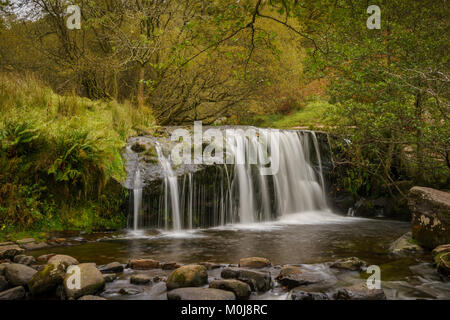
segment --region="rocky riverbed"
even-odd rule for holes
[[[22,243],[9,243],[0,246],[0,299],[6,300],[29,299],[133,300],[226,299],[250,300],[271,299],[289,300],[432,299],[450,299],[450,283],[448,279],[448,246],[437,247],[432,253],[411,242],[408,234],[409,224],[390,221],[381,221],[362,219],[350,219],[343,222],[330,222],[313,225],[295,225],[246,227],[245,232],[239,227],[216,230],[203,230],[183,235],[152,231],[137,235],[128,232],[90,235],[72,235],[39,249],[31,250],[21,248]],[[380,290],[370,290],[367,286],[367,268],[372,265],[380,265],[382,285]],[[80,287],[74,289],[73,271],[70,266],[78,266],[81,276]],[[253,257],[258,253],[263,257]]]

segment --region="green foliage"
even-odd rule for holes
[[[94,102],[87,99],[71,96],[66,97],[58,96],[34,79],[11,75],[0,75],[0,185],[0,229],[18,231],[22,230],[89,229],[116,228],[124,225],[124,214],[121,208],[122,204],[126,199],[126,195],[117,182],[125,177],[122,158],[120,153],[128,137],[137,133],[134,127],[145,125],[150,126],[153,120],[150,114],[141,112],[137,117],[129,105],[112,102]]]

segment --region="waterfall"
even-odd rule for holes
[[[139,226],[139,214],[141,210],[142,200],[142,196],[143,188],[142,183],[141,174],[139,166],[138,165],[135,171],[135,174],[133,186],[133,196],[134,200],[133,211],[133,228],[136,232],[137,231]]]
[[[259,136],[249,136],[241,130],[235,130],[224,138],[226,149],[225,155],[234,159],[234,163],[193,166],[173,166],[169,150],[163,150],[162,143],[153,141],[157,155],[157,165],[161,171],[160,184],[155,183],[146,186],[142,195],[142,188],[134,189],[134,228],[138,227],[138,212],[142,211],[144,218],[140,220],[140,228],[160,228],[177,231],[185,229],[190,229],[214,227],[237,223],[245,224],[276,220],[289,215],[307,212],[327,210],[327,206],[322,158],[319,141],[314,131],[293,131],[289,130],[279,131],[278,139],[268,146],[261,141],[268,141],[269,129],[259,129]],[[272,175],[262,175],[263,170],[269,165],[261,161],[265,158],[272,159],[277,154],[279,161],[279,169]],[[138,169],[134,179],[141,179]]]
[[[174,173],[169,159],[164,156],[161,146],[158,142],[155,147],[157,151],[158,156],[158,160],[165,174],[164,181],[164,193],[165,205],[164,209],[165,213],[165,228],[168,229],[168,220],[169,214],[168,199],[168,195],[170,192],[171,214],[172,212],[171,219],[173,223],[173,229],[177,231],[181,230],[181,224],[179,202],[178,177]]]

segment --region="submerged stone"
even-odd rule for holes
[[[151,277],[150,277],[146,275],[139,274],[137,275],[132,275],[130,279],[130,283],[138,285],[143,285],[150,284],[151,282]]]

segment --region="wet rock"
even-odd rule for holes
[[[276,278],[276,280],[289,289],[304,285],[308,285],[318,283],[324,280],[323,276],[318,273],[307,271],[302,272],[301,268],[294,266],[286,266],[281,269],[280,274]]]
[[[152,279],[154,283],[162,282],[166,282],[167,281],[167,277],[161,276],[154,276],[156,277],[152,277],[154,278]]]
[[[60,264],[62,264],[66,268],[73,265],[77,265],[79,264],[78,260],[70,256],[66,255],[55,255],[48,260],[48,264],[52,264],[56,266],[57,266]]]
[[[332,268],[348,270],[353,271],[364,271],[367,266],[367,263],[363,261],[356,257],[352,257],[350,258],[346,258],[335,261],[330,267]]]
[[[43,263],[47,263],[49,259],[56,255],[57,254],[51,253],[49,254],[47,254],[39,256],[36,260],[39,262]]]
[[[181,267],[181,265],[175,262],[169,262],[165,263],[162,263],[161,266],[162,270],[174,270]]]
[[[124,269],[124,266],[118,262],[112,262],[100,268],[100,271],[103,273],[122,273]]]
[[[225,268],[221,273],[221,277],[225,279],[234,279],[242,281],[248,284],[252,291],[264,292],[270,290],[272,284],[271,279],[270,273],[237,268]]]
[[[0,246],[0,260],[5,259],[12,259],[17,255],[23,253],[25,250],[21,248],[17,245],[13,244],[14,245],[10,245]]]
[[[444,276],[450,279],[450,252],[444,252],[437,254],[434,258],[434,259],[438,272]]]
[[[330,300],[330,298],[327,294],[318,292],[308,292],[300,290],[294,290],[291,295],[292,300],[300,301],[301,300],[307,301],[316,300]]]
[[[129,262],[131,269],[140,270],[157,269],[161,266],[160,265],[159,261],[154,260],[150,259],[134,259]]]
[[[222,265],[211,262],[202,262],[198,264],[204,266],[208,269],[206,270],[211,270],[220,268],[221,266]]]
[[[4,275],[6,267],[9,263],[4,263],[0,264],[0,275]]]
[[[432,253],[433,257],[439,254],[444,253],[450,252],[450,244],[445,244],[447,245],[441,245],[433,249]]]
[[[136,295],[141,293],[141,291],[133,288],[121,288],[118,292],[119,294],[124,295]]]
[[[146,285],[151,283],[151,279],[149,276],[141,274],[137,274],[139,275],[132,275],[130,279],[130,283],[137,285]]]
[[[17,244],[21,245],[31,243],[33,243],[37,241],[33,238],[27,238],[25,239],[21,239],[16,241]]]
[[[369,289],[365,283],[360,283],[362,284],[357,284],[352,286],[340,289],[335,293],[334,292],[333,298],[337,300],[387,300],[386,295],[382,289]]]
[[[95,264],[89,263],[78,264],[79,272],[78,273],[76,268],[73,273],[68,272],[65,277],[64,282],[65,291],[68,298],[76,299],[85,295],[94,295],[99,292],[103,290],[105,283],[103,276],[100,271],[96,268]],[[75,280],[74,282],[74,277],[79,274],[80,278],[79,284]],[[78,288],[77,283],[79,286]]]
[[[0,300],[20,300],[24,299],[26,294],[25,290],[23,286],[17,286],[19,287],[12,288],[8,290],[1,292],[0,293]]]
[[[251,258],[246,258],[240,259],[239,263],[239,267],[250,268],[260,268],[269,267],[271,266],[271,262],[268,259],[259,257],[249,257]]]
[[[146,151],[146,146],[143,144],[137,142],[132,145],[131,150],[135,152],[136,153],[141,153]]]
[[[169,276],[166,283],[168,290],[187,287],[199,287],[208,284],[208,277],[207,270],[204,266],[198,265],[186,265],[188,266],[183,266],[173,271]]]
[[[233,292],[237,298],[238,299],[245,299],[249,297],[251,293],[251,289],[249,285],[247,283],[237,280],[231,279],[227,279],[229,280],[215,280],[210,283],[209,287],[211,288],[229,291]]]
[[[33,275],[37,273],[37,271],[32,268],[29,267],[21,264],[8,264],[5,269],[5,277],[10,285],[13,286],[23,286],[27,285],[28,281],[33,277]]]
[[[113,282],[117,279],[117,275],[115,274],[103,274],[103,277],[105,281],[105,283],[109,283]]]
[[[45,242],[29,242],[31,243],[26,243],[21,245],[22,248],[26,250],[37,250],[49,247],[49,245]]]
[[[7,290],[9,287],[9,286],[8,282],[4,276],[0,276],[0,292]]]
[[[432,249],[440,245],[450,243],[450,193],[429,188],[419,187],[413,187],[408,194],[408,205],[412,214],[412,235],[419,245],[428,249]]]
[[[235,300],[235,296],[233,292],[216,289],[210,288],[194,288],[191,287],[187,288],[181,288],[173,290],[167,293],[168,300],[216,300],[214,301],[223,300]]]
[[[32,256],[20,255],[18,255],[13,258],[14,263],[23,264],[28,266],[36,262],[36,259]]]
[[[409,232],[404,235],[395,241],[390,248],[390,251],[395,254],[409,254],[413,253],[422,252],[425,250],[417,244],[415,242],[412,238],[412,234],[413,233]]]
[[[28,282],[28,287],[32,295],[36,296],[51,292],[54,292],[57,287],[62,284],[65,276],[65,272],[66,268],[63,264],[56,265],[52,264],[48,264],[41,270],[34,274],[32,278]]]
[[[90,295],[86,295],[82,297],[77,300],[81,301],[79,300],[84,301],[99,301],[108,300],[106,299],[98,296]]]

